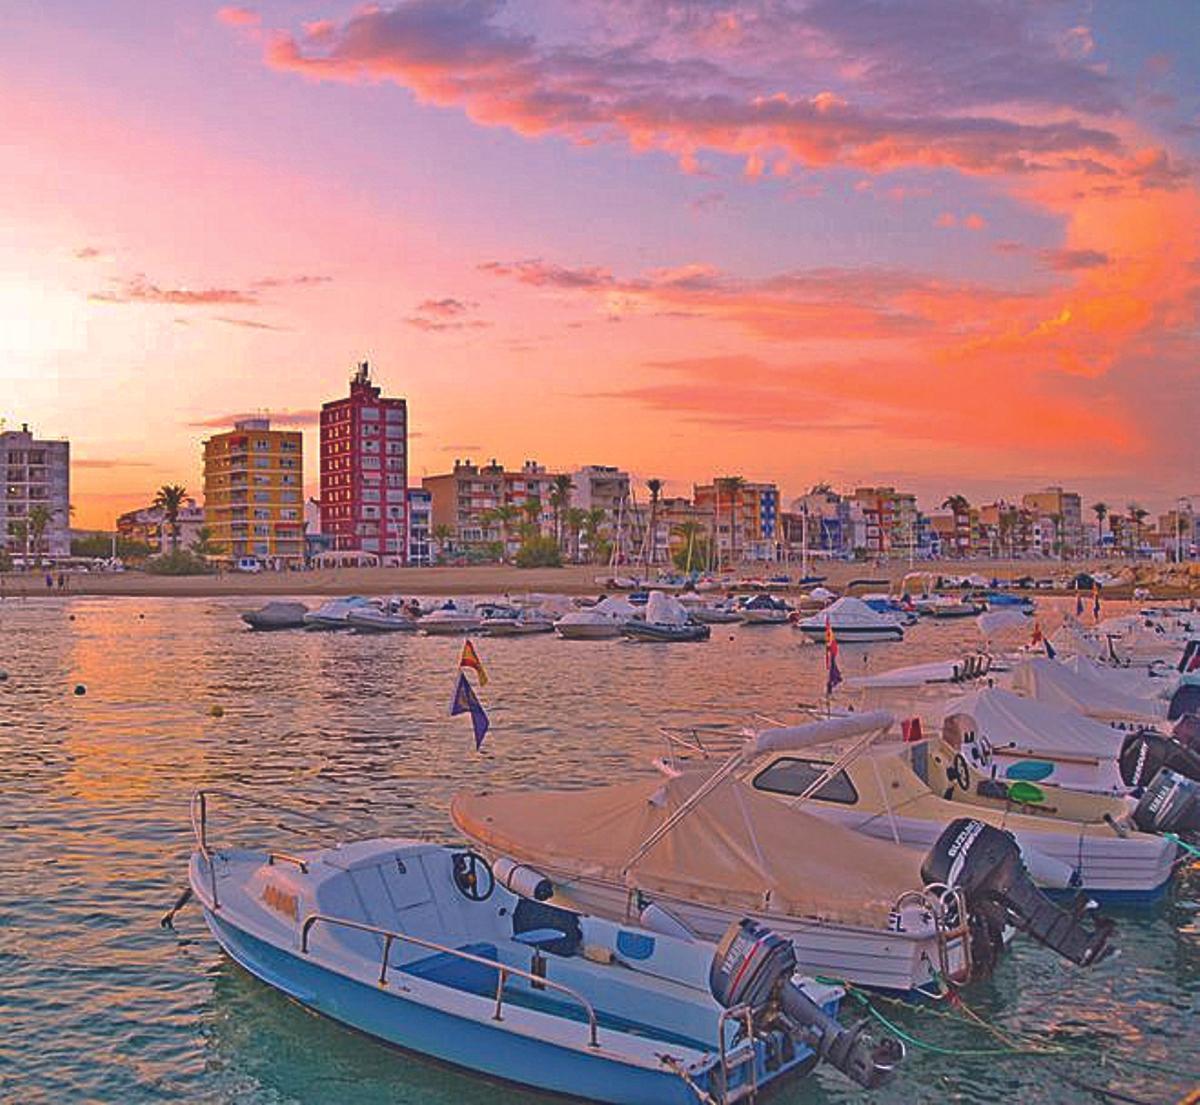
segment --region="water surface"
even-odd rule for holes
[[[531,638],[478,642],[492,682],[481,692],[494,724],[482,754],[475,754],[467,718],[446,716],[460,641],[446,638],[247,632],[236,617],[245,599],[43,598],[0,602],[0,758],[0,1101],[31,1102],[391,1103],[435,1104],[550,1101],[404,1055],[307,1013],[223,959],[193,905],[179,917],[176,934],[159,929],[158,919],[183,885],[190,846],[186,800],[196,787],[228,786],[283,803],[309,802],[365,833],[452,835],[447,802],[458,788],[596,785],[645,771],[663,748],[656,726],[779,715],[821,693],[823,654],[788,627],[716,627],[708,644],[672,646]],[[1073,1049],[1065,1059],[983,1054],[1003,1046],[994,1035],[923,1012],[896,1013],[906,1031],[944,1051],[913,1051],[899,1081],[872,1099],[889,1105],[919,1101],[1096,1101],[1095,1086],[1143,1101],[1175,1101],[1200,1075],[1200,930],[1196,910],[1200,879],[1192,873],[1158,910],[1119,914],[1121,956],[1088,973],[1020,940],[993,980],[966,994],[972,1008],[1003,1033],[1030,1032]],[[842,648],[845,674],[933,658],[978,642],[971,623],[919,625],[904,644]],[[821,1072],[772,1098],[780,1103],[861,1101],[860,1093],[833,1073]],[[222,821],[215,840],[266,839],[267,828]]]

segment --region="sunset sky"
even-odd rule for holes
[[[1200,3],[940,0],[414,0],[374,5],[298,0],[226,7],[195,0],[6,0],[0,48],[0,417],[72,441],[75,524],[104,527],[167,480],[200,491],[200,441],[238,415],[269,410],[279,424],[305,427],[309,484],[316,482],[316,408],[344,392],[354,361],[369,357],[386,392],[409,397],[413,483],[462,457],[563,466],[613,462],[680,492],[717,472],[778,481],[788,498],[820,480],[915,487],[927,508],[956,491],[978,501],[1058,481],[1121,506],[1132,495],[1157,509],[1200,486]]]

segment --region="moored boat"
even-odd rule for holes
[[[450,635],[463,634],[477,630],[482,625],[482,619],[471,604],[459,605],[454,599],[448,599],[441,606],[422,617],[418,624],[418,628],[427,635]]]
[[[837,600],[820,612],[795,622],[795,627],[811,640],[824,641],[828,625],[838,643],[899,641],[904,638],[904,629],[893,615],[876,612],[861,599],[851,596],[847,596]]]
[[[269,631],[300,628],[304,627],[308,608],[303,602],[269,601],[259,609],[242,613],[241,619],[254,630]]]
[[[653,591],[648,597],[644,619],[627,621],[621,628],[622,636],[637,641],[666,642],[695,642],[708,640],[711,634],[710,626],[692,620],[682,603],[677,599],[660,591]]]
[[[861,1026],[845,1029],[835,1019],[840,988],[795,975],[795,959],[785,941],[749,921],[731,925],[720,946],[680,939],[558,908],[500,886],[484,859],[471,851],[388,837],[295,853],[212,848],[205,816],[214,791],[192,800],[197,846],[189,865],[189,884],[219,945],[241,967],[308,1008],[379,1039],[432,1058],[519,1085],[615,1105],[696,1105],[738,1101],[823,1059],[870,1088],[888,1081],[903,1056],[903,1046],[887,1038],[877,1042]]]
[[[340,630],[349,628],[348,616],[351,610],[372,605],[379,606],[378,602],[359,596],[350,596],[342,598],[330,599],[314,610],[307,613],[304,617],[305,628],[311,630]]]
[[[569,612],[555,622],[555,631],[561,638],[579,640],[611,639],[619,637],[625,624],[634,619],[635,613],[633,606],[623,598],[608,595],[593,606]]]

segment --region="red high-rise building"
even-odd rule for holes
[[[407,411],[405,398],[382,398],[380,388],[371,384],[369,364],[363,361],[352,376],[349,397],[322,404],[320,426],[320,510],[322,534],[334,537],[333,549],[364,551],[404,563],[407,557]]]

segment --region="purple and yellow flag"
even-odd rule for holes
[[[450,716],[466,713],[471,715],[477,752],[479,750],[490,726],[490,722],[484,709],[472,688],[464,672],[460,670],[450,708]]]

